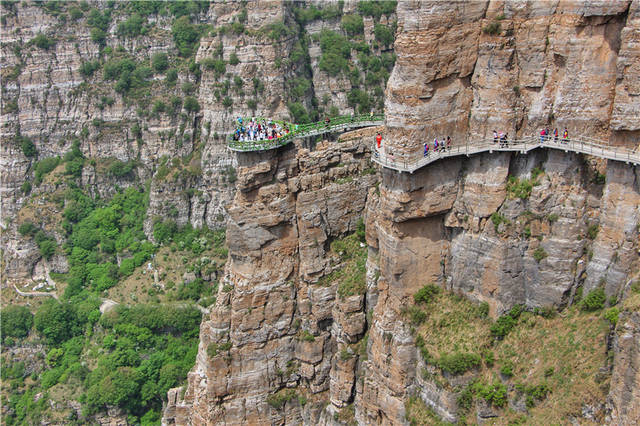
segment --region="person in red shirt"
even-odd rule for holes
[[[378,132],[376,137],[377,147],[379,150],[381,147],[381,143],[382,137],[380,133]]]

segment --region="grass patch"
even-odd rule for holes
[[[513,199],[514,198],[527,199],[530,197],[533,186],[538,183],[533,179],[520,179],[514,176],[509,176],[507,183],[507,191],[509,198]]]
[[[329,285],[338,281],[338,295],[342,298],[358,294],[364,294],[366,291],[366,270],[367,248],[361,246],[361,239],[362,233],[355,232],[355,233],[341,239],[332,242],[330,248],[330,254],[339,257],[342,263],[342,267],[334,271],[320,280],[319,284],[324,285]]]

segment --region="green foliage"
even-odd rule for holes
[[[127,20],[123,21],[118,24],[116,32],[118,36],[125,37],[135,37],[146,34],[149,30],[145,26],[147,19],[143,17],[136,13],[133,13]]]
[[[362,217],[358,219],[356,226],[356,235],[359,241],[364,243],[365,241],[366,243],[366,233],[364,220]]]
[[[101,65],[99,60],[94,60],[92,61],[87,61],[82,63],[79,69],[79,71],[82,75],[86,77],[90,77],[99,69]]]
[[[37,186],[42,182],[42,178],[48,174],[56,168],[60,162],[60,157],[49,157],[35,163],[34,170],[35,178],[35,182]]]
[[[304,25],[309,22],[320,19],[327,20],[334,19],[342,15],[342,7],[339,1],[337,5],[329,5],[319,8],[314,4],[312,4],[307,7],[298,7],[294,8],[294,12],[296,20],[300,25]]]
[[[394,39],[394,35],[392,29],[385,25],[379,24],[375,24],[374,31],[375,39],[383,45],[386,46],[393,44]]]
[[[23,223],[18,227],[18,231],[21,235],[26,236],[31,236],[35,235],[38,230],[38,228],[32,223],[27,221]]]
[[[33,324],[33,316],[27,307],[18,305],[10,305],[0,311],[1,334],[2,338],[9,337],[22,338],[27,336]]]
[[[341,72],[347,72],[351,51],[351,47],[349,41],[339,33],[325,29],[324,28],[320,34],[320,45],[322,53],[319,63],[319,68],[332,76],[336,76]]]
[[[495,382],[492,384],[477,382],[472,385],[472,388],[476,395],[484,399],[489,403],[494,406],[498,407],[502,407],[506,404],[507,400],[507,389],[503,384],[499,382]]]
[[[365,16],[373,17],[376,21],[379,20],[382,15],[389,15],[395,12],[397,4],[397,1],[386,1],[368,0],[358,2],[357,8],[360,13]]]
[[[423,311],[417,306],[412,305],[406,308],[406,313],[412,325],[417,326],[423,323],[427,318],[427,314]]]
[[[599,232],[599,225],[597,224],[593,224],[589,226],[587,230],[587,237],[592,240],[595,240]]]
[[[484,27],[483,26],[483,31],[485,34],[496,35],[500,34],[502,31],[501,23],[498,21],[494,21]]]
[[[117,177],[123,177],[131,174],[132,171],[136,165],[136,162],[133,160],[131,160],[124,162],[120,160],[116,159],[110,163],[109,170],[110,175]]]
[[[109,28],[111,20],[111,10],[104,10],[104,13],[101,13],[100,10],[94,8],[90,12],[87,19],[87,23],[90,27],[97,28],[103,31],[107,31]]]
[[[206,69],[215,71],[216,78],[222,76],[226,71],[226,63],[223,59],[219,58],[205,58],[202,62],[202,64]]]
[[[31,182],[27,180],[28,181],[23,182],[23,183],[21,186],[21,190],[23,194],[27,195],[31,192],[32,188],[32,186]]]
[[[444,371],[456,375],[462,374],[467,371],[478,367],[481,363],[481,358],[478,354],[461,352],[455,352],[450,354],[442,354],[437,362],[437,366]]]
[[[311,342],[315,341],[315,336],[308,331],[307,330],[303,330],[300,332],[299,339],[300,340],[306,342]]]
[[[426,304],[430,302],[436,295],[440,293],[441,288],[436,285],[432,284],[428,284],[419,289],[418,291],[414,296],[414,301],[417,305],[417,303],[422,303]]]
[[[596,172],[595,177],[594,175],[593,181],[595,184],[602,185],[606,182],[606,175],[599,172]]]
[[[553,223],[557,221],[559,219],[559,215],[554,213],[547,215],[547,221],[548,219],[549,223]]]
[[[193,97],[189,96],[185,98],[184,102],[184,106],[185,110],[189,113],[199,112],[200,110],[200,105],[196,99]]]
[[[603,308],[605,304],[606,300],[606,296],[603,288],[599,287],[590,291],[587,295],[582,301],[580,305],[580,309],[584,311],[590,312],[599,310]]]
[[[75,308],[69,303],[61,303],[56,300],[50,299],[39,307],[36,313],[34,321],[36,330],[46,338],[49,343],[56,345],[61,343],[80,333],[82,331]]]
[[[272,407],[278,410],[282,409],[286,403],[290,401],[295,399],[297,395],[295,389],[283,389],[275,393],[268,395],[266,399],[267,403]]]
[[[505,360],[502,364],[500,368],[500,373],[507,377],[512,377],[514,373],[513,374],[513,370],[514,366],[512,361],[510,360]]]
[[[104,47],[106,44],[107,33],[104,31],[98,28],[93,28],[90,32],[90,36],[92,41],[102,47]]]
[[[217,344],[212,342],[207,347],[207,352],[208,356],[212,359],[217,356],[220,352],[225,352],[230,350],[232,346],[232,342],[226,342],[221,344]]]
[[[356,36],[364,34],[364,25],[362,16],[354,14],[349,14],[342,17],[341,23],[342,27],[348,35],[352,36]]]
[[[153,54],[151,64],[152,62],[152,67],[156,73],[161,73],[165,71],[169,66],[168,55],[162,52],[158,52]]]
[[[296,123],[301,124],[309,123],[311,120],[306,109],[304,107],[300,102],[292,102],[288,104],[289,111],[292,121]]]
[[[23,153],[26,157],[32,157],[37,156],[38,152],[32,140],[27,137],[22,136],[18,134],[15,138],[16,141],[20,146]]]
[[[542,260],[548,256],[547,252],[545,251],[543,247],[539,246],[534,250],[533,255],[535,261],[539,263]]]
[[[173,38],[181,56],[185,57],[189,57],[195,52],[195,48],[199,41],[201,35],[198,27],[190,23],[187,16],[182,16],[174,21],[172,28],[172,32]]]
[[[492,223],[493,221],[495,231],[498,232],[499,227],[501,223],[503,223],[508,224],[509,222],[503,215],[497,212],[493,212],[490,218],[491,218]]]
[[[504,338],[513,328],[515,326],[520,315],[523,310],[523,305],[516,305],[507,313],[499,317],[494,324],[491,325],[490,330],[492,335],[497,338],[500,339]]]
[[[231,65],[236,65],[240,62],[238,57],[236,53],[234,52],[230,54],[229,63]]]
[[[55,252],[57,245],[56,240],[52,236],[48,236],[41,230],[35,234],[34,239],[38,246],[41,256],[48,260],[52,257]]]
[[[509,176],[507,183],[507,192],[510,198],[514,198],[527,199],[531,194],[534,184],[531,180],[525,178],[521,180],[514,176]]]
[[[607,320],[615,327],[618,321],[619,315],[619,308],[616,307],[612,307],[605,312],[604,317]]]
[[[166,74],[165,81],[168,85],[174,85],[178,78],[178,74],[176,69],[172,68],[168,70]]]
[[[48,50],[56,44],[55,40],[53,40],[49,38],[44,34],[40,32],[32,39],[32,43],[36,45],[37,47],[41,49]]]

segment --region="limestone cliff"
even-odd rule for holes
[[[306,174],[331,162],[342,163],[339,144],[334,148],[311,151],[289,148],[262,158],[241,154],[240,188],[230,209],[228,287],[208,321],[203,322],[198,360],[183,398],[178,389],[171,391],[164,422],[180,424],[246,423],[271,424],[330,424],[334,423],[403,424],[407,421],[407,401],[416,397],[447,422],[461,420],[460,391],[474,376],[447,376],[447,385],[438,382],[421,358],[414,329],[405,313],[418,289],[431,282],[468,299],[485,303],[494,318],[514,307],[562,309],[599,286],[611,301],[629,297],[625,284],[639,266],[640,181],[637,167],[563,152],[539,150],[526,155],[506,153],[476,155],[439,161],[410,175],[382,169],[379,188],[370,187],[373,181],[358,179],[341,187],[322,183],[341,166],[310,179]],[[399,157],[416,155],[424,141],[450,134],[456,144],[489,136],[494,128],[516,136],[529,136],[543,127],[567,127],[571,134],[590,135],[635,148],[640,124],[637,115],[638,2],[560,1],[522,3],[514,1],[454,2],[423,1],[398,3],[397,61],[386,89],[384,141]],[[633,424],[638,421],[636,405],[628,404],[638,392],[636,368],[637,317],[632,306],[619,320],[613,345],[614,365],[606,364],[606,339],[599,340],[601,393],[610,391],[608,406],[603,398],[581,406],[564,421]],[[315,287],[314,282],[332,270],[326,251],[330,239],[352,229],[360,207],[348,211],[337,199],[366,201],[365,218],[368,255],[365,295],[342,300],[333,288]],[[501,415],[485,402],[479,402],[472,414],[480,422]],[[530,409],[515,397],[508,402],[516,413]],[[366,349],[355,357],[351,343]],[[316,188],[318,196],[305,192]],[[222,347],[231,352],[210,351]]]

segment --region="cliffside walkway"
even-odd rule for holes
[[[622,161],[629,164],[640,165],[640,151],[611,145],[609,143],[588,137],[571,138],[565,142],[560,137],[556,143],[552,137],[547,137],[543,143],[538,136],[515,140],[510,140],[505,144],[497,143],[492,139],[486,139],[478,141],[469,141],[464,144],[452,144],[451,148],[443,151],[433,152],[433,146],[431,142],[429,155],[425,157],[422,151],[410,156],[395,156],[392,151],[386,149],[384,145],[378,150],[374,144],[372,159],[381,166],[398,171],[411,173],[423,167],[440,159],[463,155],[469,156],[473,154],[496,151],[525,153],[538,148],[549,148],[586,154],[611,160]]]
[[[264,151],[269,150],[276,149],[289,143],[296,139],[340,131],[346,131],[357,128],[384,125],[384,115],[379,114],[377,115],[342,116],[331,118],[330,123],[325,123],[324,121],[299,125],[289,125],[293,130],[284,136],[277,139],[253,141],[234,141],[231,134],[228,138],[228,148],[233,151],[240,152]]]

